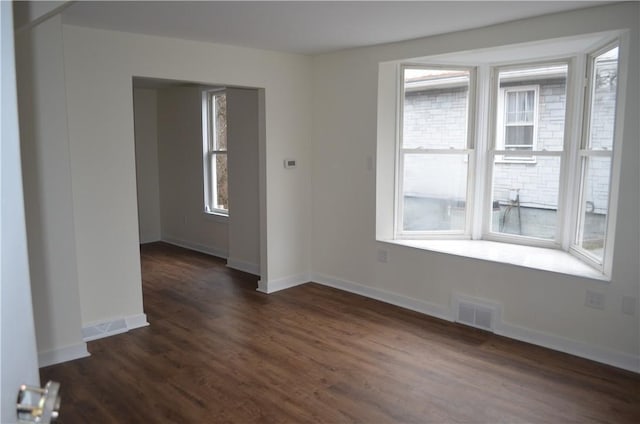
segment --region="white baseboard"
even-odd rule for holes
[[[145,244],[157,242],[161,241],[161,238],[158,234],[158,236],[156,236],[148,238],[140,238],[139,240],[139,244]]]
[[[502,322],[499,313],[495,325],[495,334],[584,358],[634,372],[640,373],[640,357],[591,345],[581,342],[542,332]],[[311,281],[324,285],[364,296],[448,321],[454,321],[454,310],[444,306],[410,298],[375,288],[321,274],[312,274]]]
[[[453,321],[450,309],[436,304],[415,299],[389,292],[379,289],[366,286],[353,282],[336,278],[321,274],[312,274],[312,281],[319,284],[335,288],[360,295],[421,313],[448,321]]]
[[[306,283],[310,281],[308,274],[301,274],[268,281],[258,280],[258,286],[257,291],[264,293],[269,294],[282,290],[297,286]]]
[[[38,362],[40,368],[65,362],[90,356],[85,342],[75,344],[56,349],[40,352],[38,354]]]
[[[502,322],[496,328],[495,333],[506,337],[540,346],[609,365],[630,371],[640,373],[640,356],[636,356],[620,352],[613,351],[605,348],[589,345],[585,343],[538,331]]]
[[[228,253],[224,250],[181,239],[166,235],[163,235],[162,240],[163,242],[191,250],[210,255],[223,259],[227,259]]]
[[[233,258],[227,258],[227,267],[241,271],[251,274],[259,276],[260,274],[260,268],[258,264],[253,263]]]
[[[142,314],[133,315],[125,317],[125,321],[127,326],[127,329],[130,330],[144,327],[149,326],[147,319],[146,314],[142,313]]]
[[[83,340],[86,342],[123,333],[127,332],[133,329],[143,327],[149,325],[146,318],[146,314],[139,314],[126,317],[121,317],[106,321],[89,323],[83,326],[82,330]]]

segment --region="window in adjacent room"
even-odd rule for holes
[[[206,213],[222,215],[228,215],[229,211],[228,202],[228,179],[227,156],[227,113],[226,94],[224,90],[215,90],[203,92],[204,122],[203,129],[204,134],[203,147],[204,189],[204,208]]]

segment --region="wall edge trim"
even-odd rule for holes
[[[629,354],[591,345],[578,341],[547,333],[511,324],[500,322],[496,327],[495,334],[568,354],[612,366],[637,373],[640,373],[640,356],[636,356]]]
[[[87,349],[87,345],[84,341],[79,343],[45,351],[38,352],[38,364],[39,368],[57,364],[74,360],[90,356],[90,354]]]
[[[224,250],[209,246],[181,239],[168,235],[164,235],[161,237],[161,241],[179,247],[218,257],[218,258],[227,259],[228,253]]]
[[[302,274],[295,275],[267,281],[259,280],[258,285],[257,291],[262,293],[269,294],[304,284],[310,281],[308,274],[304,273]]]
[[[241,271],[258,276],[260,276],[260,267],[258,264],[229,257],[227,258],[227,262],[226,266],[233,269]]]
[[[82,326],[82,333],[84,342],[87,342],[124,333],[134,329],[149,326],[146,315],[144,313],[124,317],[120,317],[109,320],[89,323]]]
[[[334,288],[363,296],[406,309],[418,312],[448,321],[454,321],[450,309],[436,304],[415,299],[400,295],[376,288],[366,286],[350,281],[341,279],[323,274],[314,273],[312,276],[312,281],[322,285]]]
[[[637,373],[640,373],[640,355],[637,356],[600,347],[586,344],[586,343],[503,322],[499,316],[495,326],[495,334],[516,340],[572,355]],[[313,282],[360,295],[431,316],[449,321],[454,321],[454,314],[450,308],[392,293],[379,289],[365,286],[357,283],[321,274],[315,273],[311,275]]]

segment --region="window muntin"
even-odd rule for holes
[[[427,232],[436,232],[444,234],[462,234],[468,231],[468,218],[467,209],[469,185],[469,147],[470,141],[469,109],[471,105],[470,97],[473,73],[470,69],[420,67],[402,67],[402,123],[398,165],[399,183],[398,220],[397,227],[399,232],[409,237]],[[441,177],[446,173],[447,179]]]
[[[206,213],[222,215],[228,215],[228,180],[227,153],[227,114],[226,93],[222,90],[205,92],[206,127],[204,145],[204,200]]]
[[[608,48],[603,52],[590,55],[589,72],[586,101],[585,131],[579,152],[580,188],[576,233],[573,248],[596,265],[603,265],[606,246],[611,182],[611,174],[615,133],[616,109],[618,91],[618,54],[620,48],[616,45]]]

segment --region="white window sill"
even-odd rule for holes
[[[518,266],[605,281],[610,281],[609,277],[566,252],[560,250],[503,243],[480,240],[378,240],[383,242],[460,256],[514,265]]]

